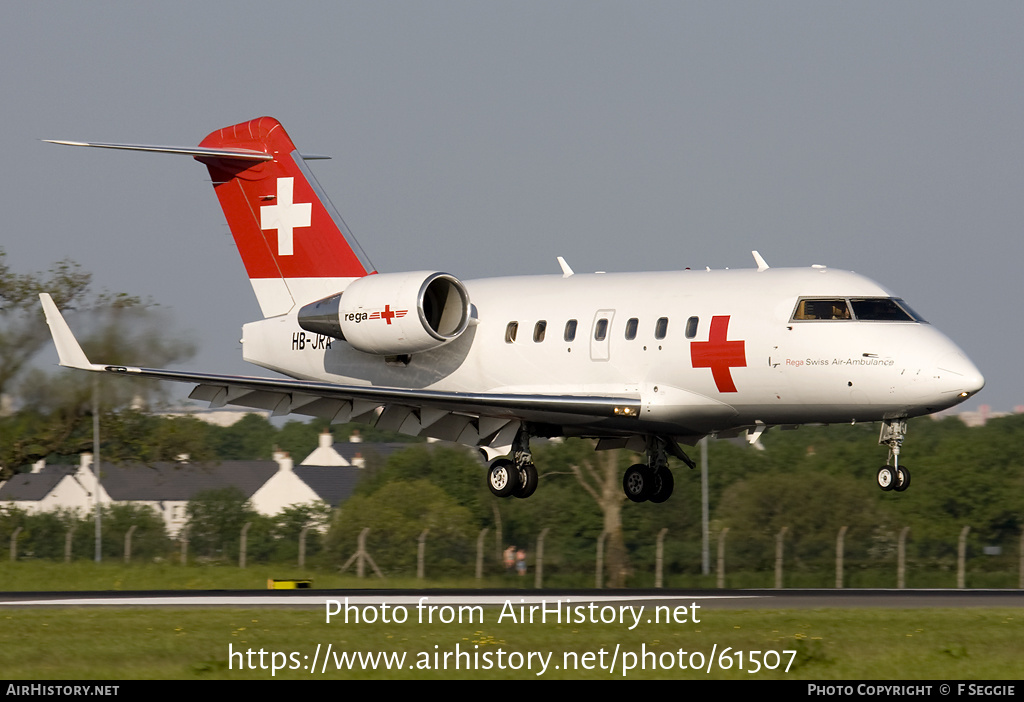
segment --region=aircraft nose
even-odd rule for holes
[[[940,378],[944,392],[952,393],[956,395],[959,401],[966,399],[981,390],[985,384],[984,377],[974,364],[960,350],[942,355],[936,362],[936,377]]]

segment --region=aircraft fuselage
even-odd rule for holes
[[[396,360],[357,351],[343,341],[304,332],[293,313],[245,325],[243,342],[245,360],[296,378],[340,383],[407,387],[458,392],[595,395],[640,398],[641,415],[562,427],[565,434],[613,435],[621,431],[666,433],[683,438],[758,424],[870,421],[927,414],[951,407],[984,385],[981,374],[952,342],[931,325],[917,319],[809,319],[795,319],[799,300],[893,300],[892,294],[874,282],[853,273],[816,267],[804,269],[731,270],[524,276],[465,281],[474,310],[469,328],[461,337],[439,348]],[[389,319],[370,319],[363,324],[387,324]]]

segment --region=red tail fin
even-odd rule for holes
[[[207,165],[219,200],[264,315],[271,316],[287,313],[290,309],[342,291],[352,279],[374,272],[371,264],[314,177],[281,124],[273,118],[263,117],[212,132],[201,142],[200,147],[228,151],[235,149],[263,152],[271,156],[273,160],[257,161],[199,154],[194,157]]]

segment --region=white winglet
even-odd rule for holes
[[[45,317],[57,350],[60,365],[87,370],[105,370],[104,366],[91,364],[66,322],[48,293],[41,293],[40,297]]]
[[[762,272],[769,269],[769,265],[765,260],[759,253],[759,252],[755,250],[751,252],[755,260],[757,267],[758,272]]]
[[[563,274],[563,278],[571,277],[574,273],[569,265],[562,256],[558,256],[557,259]]]

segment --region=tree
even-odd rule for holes
[[[0,538],[6,543],[17,528],[21,527],[17,542],[17,553],[19,558],[47,558],[56,560],[63,558],[66,532],[82,522],[75,510],[60,510],[32,514],[20,509],[8,507],[0,507]]]
[[[401,481],[408,482],[423,479],[439,487],[459,504],[469,509],[481,527],[490,523],[492,515],[490,506],[494,499],[486,486],[483,467],[476,453],[470,449],[432,444],[413,444],[409,448],[393,453],[382,468],[376,469],[370,467],[357,487],[357,494],[371,494],[390,482]]]
[[[273,451],[276,430],[264,416],[250,412],[230,426],[216,429],[212,435],[215,453],[221,460],[240,460],[269,459]]]
[[[322,549],[325,533],[331,521],[332,509],[326,502],[319,502],[294,504],[284,508],[280,513],[273,517],[275,546],[274,557],[277,561],[295,562],[298,552],[298,546],[301,534],[304,529],[309,528],[306,537],[306,557],[316,556]]]
[[[191,546],[197,554],[208,558],[230,560],[237,557],[240,541],[241,531],[246,522],[258,521],[259,516],[246,496],[238,487],[230,487],[208,490],[197,493],[186,507],[188,538]]]
[[[415,573],[418,536],[427,528],[427,559],[432,572],[465,572],[466,565],[472,562],[476,527],[469,510],[459,504],[442,489],[423,479],[408,482],[402,481],[386,484],[371,494],[352,496],[339,510],[327,537],[327,549],[338,564],[344,563],[355,551],[358,536],[363,528],[370,528],[367,548],[371,556],[384,572],[391,575]]]
[[[61,509],[45,512],[28,513],[18,509],[0,508],[0,538],[7,537],[19,526],[23,529],[18,538],[18,558],[40,558],[64,560],[66,535],[72,531],[71,558],[92,557],[94,550],[94,518],[91,513],[83,513],[73,509]],[[104,558],[123,559],[126,533],[134,526],[132,541],[133,559],[150,560],[166,556],[172,543],[166,533],[163,520],[151,507],[131,504],[113,504],[102,508],[103,521],[102,550]]]
[[[130,295],[91,292],[91,276],[66,259],[54,265],[48,273],[12,273],[4,252],[0,249],[0,394],[16,397],[13,413],[0,418],[0,479],[6,478],[16,469],[51,455],[72,455],[91,449],[91,421],[94,383],[100,382],[103,428],[109,431],[121,421],[120,411],[141,401],[161,397],[156,384],[68,371],[49,373],[29,368],[30,360],[50,338],[37,295],[48,291],[62,310],[76,313],[90,333],[82,336],[82,346],[91,357],[110,363],[128,365],[142,361],[147,365],[165,365],[189,356],[195,350],[189,342],[168,331],[169,326],[160,311]]]
[[[102,534],[104,558],[122,558],[124,554],[125,536],[131,528],[135,527],[132,537],[132,551],[133,559],[144,561],[166,556],[171,550],[171,540],[166,531],[163,519],[151,506],[117,503],[103,508],[102,521],[103,525]],[[92,517],[90,517],[85,528],[81,530],[84,535],[92,535]]]
[[[603,531],[605,535],[604,557],[609,586],[615,588],[625,587],[628,570],[628,555],[625,544],[622,520],[622,509],[625,496],[622,487],[622,472],[619,465],[621,452],[617,450],[600,451],[591,451],[577,458],[569,465],[578,482],[599,507],[603,518]]]
[[[6,258],[6,252],[0,249],[0,395],[9,392],[9,385],[49,337],[42,315],[38,297],[41,292],[49,292],[60,308],[87,308],[95,302],[89,295],[91,275],[82,271],[78,265],[66,259],[53,265],[47,274],[38,273],[20,274],[12,272]]]
[[[870,548],[887,539],[895,527],[875,498],[876,487],[853,477],[801,472],[760,474],[734,483],[726,492],[715,516],[729,527],[730,553],[749,565],[768,570],[774,562],[775,540],[782,527],[788,527],[785,538],[787,558],[799,570],[817,569],[827,573],[835,553],[836,538],[841,526],[848,526],[854,533],[847,542],[848,561],[866,560]],[[825,507],[823,497],[830,496]]]

